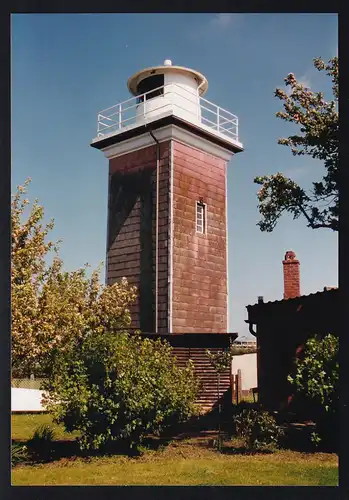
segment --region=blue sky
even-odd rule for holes
[[[282,260],[286,250],[294,249],[301,263],[301,292],[306,294],[322,290],[324,286],[338,286],[337,235],[329,230],[310,230],[303,219],[295,221],[286,216],[279,223],[273,233],[261,233],[256,223],[259,219],[256,195],[258,188],[253,182],[254,176],[283,172],[305,187],[322,177],[322,164],[306,157],[294,157],[288,148],[277,144],[277,139],[293,132],[292,127],[274,116],[282,104],[272,95],[276,87],[283,87],[283,79],[290,71],[316,91],[321,90],[331,100],[331,86],[327,78],[312,67],[312,58],[319,56],[326,60],[337,54],[337,14],[90,14],[20,15],[12,15],[12,189],[29,177],[33,178],[29,193],[31,199],[37,197],[45,209],[46,218],[55,218],[54,239],[63,239],[60,252],[67,270],[73,270],[88,262],[94,268],[105,259],[108,164],[102,153],[88,146],[96,134],[96,116],[98,111],[128,98],[126,83],[129,76],[145,67],[161,64],[167,57],[175,64],[197,69],[207,77],[209,84],[207,99],[237,115],[239,119],[240,139],[246,150],[233,157],[229,165],[228,182],[230,330],[248,336],[245,306],[256,302],[257,295],[263,295],[265,301],[281,299],[283,293]]]

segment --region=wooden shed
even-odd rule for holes
[[[189,359],[193,360],[195,372],[202,383],[202,387],[197,402],[204,411],[209,411],[218,404],[217,391],[217,384],[216,373],[210,363],[205,351],[208,349],[213,353],[227,349],[237,337],[237,333],[202,334],[200,333],[184,333],[182,334],[141,334],[150,338],[160,338],[169,342],[173,349],[173,353],[177,360],[179,366],[185,366]],[[229,368],[220,375],[220,388],[221,400],[229,401],[231,404],[232,398],[231,392],[232,388],[232,380],[231,369]]]
[[[263,406],[275,409],[286,408],[292,400],[293,390],[287,379],[288,375],[292,372],[295,360],[300,354],[307,339],[315,335],[323,336],[329,333],[339,335],[339,289],[334,288],[320,292],[272,302],[262,302],[247,306],[248,318],[247,322],[250,327],[250,331],[257,339],[257,364],[259,401]]]

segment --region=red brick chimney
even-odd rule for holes
[[[287,251],[285,255],[285,259],[283,261],[284,285],[284,299],[294,298],[300,296],[300,264],[296,257],[295,252],[291,251]]]

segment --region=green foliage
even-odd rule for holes
[[[284,434],[283,430],[277,425],[274,417],[267,412],[253,409],[244,409],[233,416],[236,431],[239,437],[243,438],[248,448],[252,450],[263,451],[273,451],[278,448],[280,441]]]
[[[233,342],[228,349],[223,350],[212,353],[210,350],[206,349],[205,352],[209,360],[211,365],[217,373],[221,373],[230,367],[231,361],[232,363],[233,356],[239,356],[247,354],[254,353],[257,351],[256,347],[243,347],[236,345],[235,346]]]
[[[37,459],[45,460],[49,460],[52,456],[53,450],[53,442],[55,438],[55,433],[52,427],[46,424],[40,426],[34,431],[33,436],[29,439],[27,443],[29,453]]]
[[[285,85],[291,89],[289,93],[277,88],[274,95],[283,102],[284,110],[276,113],[277,117],[300,127],[299,133],[285,138],[280,138],[278,143],[290,147],[293,155],[308,155],[323,162],[325,169],[325,173],[321,181],[313,183],[312,189],[307,192],[296,183],[279,172],[279,174],[255,177],[254,182],[261,186],[258,196],[260,213],[263,218],[258,223],[261,230],[271,232],[284,212],[292,214],[295,219],[303,215],[307,222],[307,226],[313,228],[329,228],[338,232],[339,224],[339,124],[338,102],[339,90],[339,76],[338,57],[334,57],[326,64],[319,58],[314,59],[314,65],[317,70],[324,71],[331,77],[334,100],[327,102],[321,92],[314,92],[297,82],[296,78],[292,72],[285,79]]]
[[[217,373],[221,373],[227,369],[229,368],[231,361],[231,355],[230,351],[226,350],[218,351],[216,353],[212,353],[210,350],[206,349],[205,352],[208,358],[211,365]]]
[[[298,358],[295,365],[295,374],[289,375],[288,379],[295,388],[297,393],[303,396],[312,402],[312,409],[313,417],[316,422],[316,432],[311,438],[312,442],[319,446],[320,440],[325,448],[334,449],[338,446],[338,414],[339,392],[339,339],[330,333],[321,339],[317,335],[306,342],[302,357]]]
[[[298,392],[313,400],[326,411],[333,410],[337,407],[339,395],[339,339],[330,333],[321,339],[317,335],[309,339],[306,343],[302,357],[296,359],[295,375],[289,375],[288,380],[291,382]]]
[[[18,464],[27,460],[28,458],[28,450],[26,446],[18,443],[12,443],[11,450],[11,463],[12,467],[16,466]]]
[[[315,447],[319,446],[320,442],[321,442],[321,438],[318,433],[314,432],[312,432],[311,435],[311,441],[315,446]]]
[[[45,402],[52,413],[55,423],[63,423],[67,432],[80,431],[79,443],[82,450],[97,450],[115,441],[122,441],[132,448],[141,444],[146,434],[153,433],[157,434],[168,426],[186,420],[197,412],[195,404],[198,386],[191,363],[184,369],[177,366],[169,344],[160,340],[152,340],[123,333],[101,332],[91,332],[66,351],[59,353],[51,375],[45,387],[48,392]]]
[[[131,321],[129,307],[136,298],[136,288],[128,286],[126,279],[109,286],[100,285],[100,268],[93,272],[90,279],[87,274],[88,265],[75,271],[67,272],[63,270],[63,262],[58,256],[58,243],[46,240],[54,225],[54,220],[44,225],[44,208],[35,200],[27,214],[26,211],[30,204],[29,200],[25,197],[30,179],[22,186],[18,186],[17,193],[13,196],[11,208],[12,237],[11,252],[12,360],[12,369],[16,377],[47,374],[50,370],[56,352],[66,348],[70,341],[80,337],[91,328],[102,331],[106,328],[115,329],[128,327]],[[49,256],[54,256],[51,262]]]

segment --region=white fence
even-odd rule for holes
[[[11,412],[36,412],[47,411],[42,404],[42,400],[43,390],[34,389],[16,388],[11,388]]]

